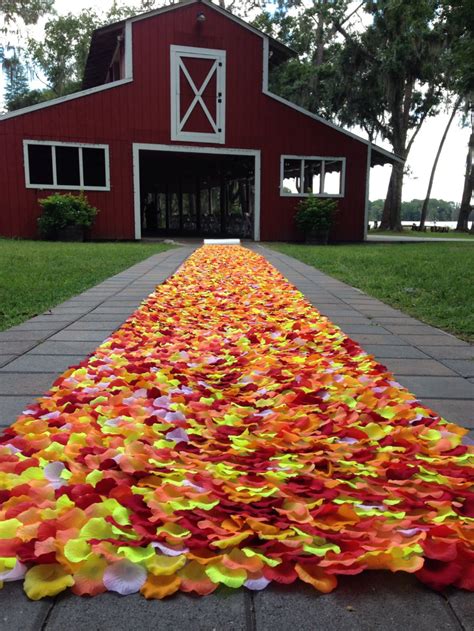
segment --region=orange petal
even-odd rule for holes
[[[205,568],[195,561],[191,561],[181,570],[177,573],[181,580],[181,590],[187,592],[195,592],[201,595],[207,595],[214,591],[218,585],[212,582],[205,573]]]
[[[156,576],[152,574],[148,574],[148,578],[139,591],[148,599],[162,599],[176,592],[180,588],[181,580],[177,575],[164,575]]]
[[[77,572],[74,573],[74,577],[75,583],[72,590],[75,594],[82,596],[93,596],[105,592],[106,589],[103,583],[103,574],[108,564],[105,560],[98,557],[92,557],[81,565]]]
[[[328,593],[334,590],[337,585],[337,580],[335,576],[327,574],[320,567],[316,566],[309,568],[307,565],[304,569],[300,564],[296,564],[295,569],[300,579],[307,583],[311,584],[315,589],[323,593]]]

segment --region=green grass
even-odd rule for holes
[[[467,243],[434,243],[377,244],[325,246],[278,244],[271,245],[274,249],[296,258],[354,286],[379,299],[421,320],[469,341],[474,341],[474,245]]]
[[[474,241],[474,235],[466,232],[461,232],[451,231],[446,233],[440,232],[432,232],[428,230],[425,232],[412,231],[411,229],[406,229],[396,232],[377,229],[371,229],[368,233],[369,235],[392,236],[414,237],[423,238],[461,239],[465,239]]]
[[[6,329],[48,309],[138,262],[156,253],[167,250],[171,246],[160,244],[123,243],[59,243],[0,239],[0,330]]]

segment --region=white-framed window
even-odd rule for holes
[[[194,142],[225,143],[225,122],[226,50],[170,45],[171,132],[171,140]]]
[[[109,145],[74,143],[51,141],[23,140],[25,178],[26,188],[110,191]]]
[[[282,155],[280,170],[280,195],[305,197],[312,195],[323,197],[344,197],[346,158],[340,157],[302,156]]]

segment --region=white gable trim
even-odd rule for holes
[[[125,78],[133,79],[133,33],[132,24],[130,20],[125,23]]]
[[[4,120],[31,113],[32,112],[57,105],[80,98],[88,96],[102,91],[119,87],[132,82],[134,78],[125,78],[120,80],[102,85],[68,95],[60,97],[41,103],[10,112],[0,116],[0,123]]]
[[[260,241],[261,190],[261,151],[256,149],[226,148],[203,146],[172,145],[162,144],[132,143],[133,164],[134,208],[135,239],[141,239],[141,207],[140,184],[140,175],[139,154],[140,150],[150,150],[172,152],[192,153],[253,156],[255,163],[255,180],[254,184],[255,198],[254,229],[254,241]]]

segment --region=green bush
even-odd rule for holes
[[[334,199],[326,198],[321,198],[311,195],[299,202],[295,220],[298,228],[306,233],[311,233],[324,232],[329,230],[333,224],[335,215],[338,207],[337,203]]]
[[[78,195],[74,195],[70,193],[64,194],[54,194],[39,200],[39,203],[43,211],[42,215],[38,218],[38,225],[41,235],[47,237],[55,237],[58,231],[69,226],[80,226],[85,228],[91,226],[99,210],[90,204],[86,196],[82,192]]]

